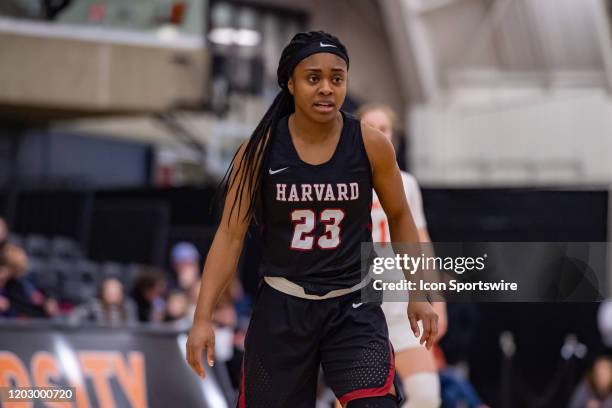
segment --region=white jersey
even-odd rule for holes
[[[401,175],[405,194],[417,229],[421,229],[427,226],[423,210],[421,193],[417,182],[414,176],[402,171]],[[374,242],[390,242],[390,236],[387,218],[375,191],[372,198],[372,209],[371,213],[372,221],[372,238]]]
[[[407,318],[407,302],[391,301],[383,301],[382,308],[386,316],[389,332],[389,337],[396,351],[418,347],[422,347],[419,343],[419,339],[414,336]],[[417,229],[421,229],[427,227],[423,210],[421,193],[416,179],[411,175],[405,172],[401,172],[404,189],[411,213]],[[372,238],[374,242],[390,242],[390,236],[387,218],[385,213],[375,192],[372,199]],[[399,279],[403,278],[403,274],[399,269],[393,274],[389,274],[390,279]],[[423,329],[420,321],[421,333]],[[392,248],[388,248],[392,252]]]

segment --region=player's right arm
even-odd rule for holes
[[[202,364],[202,354],[205,349],[208,365],[212,367],[214,363],[214,349],[215,339],[212,320],[212,316],[220,295],[231,281],[236,270],[244,239],[250,220],[243,215],[248,211],[250,192],[248,183],[240,197],[239,184],[251,178],[238,173],[238,168],[243,156],[246,143],[241,146],[234,161],[235,165],[230,176],[228,193],[226,197],[221,220],[216,232],[204,266],[200,291],[194,317],[194,322],[189,334],[186,346],[186,359],[194,371],[201,377],[205,376]],[[233,212],[231,209],[235,199],[237,199]]]

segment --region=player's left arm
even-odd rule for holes
[[[394,148],[391,143],[381,132],[362,123],[362,131],[364,143],[371,166],[373,186],[377,194],[388,220],[391,242],[402,243],[419,243],[419,235],[406,199],[401,176],[396,160]],[[409,302],[408,313],[410,324],[415,336],[420,337],[420,332],[417,320],[423,320],[423,333],[420,342],[430,349],[436,338],[438,327],[438,316],[429,302],[419,301],[417,296],[412,296]]]

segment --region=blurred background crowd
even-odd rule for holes
[[[612,64],[611,3],[601,0],[1,0],[0,5],[0,329],[3,321],[51,319],[61,326],[101,324],[116,328],[142,325],[188,329],[192,318],[203,265],[219,215],[211,207],[216,186],[238,145],[247,138],[277,92],[276,69],[281,50],[295,32],[321,28],[339,37],[349,50],[351,65],[345,110],[352,113],[362,104],[373,102],[388,104],[397,114],[395,144],[399,166],[415,175],[421,186],[429,233],[433,242],[502,241],[610,242],[612,195]],[[454,394],[454,406],[603,408],[612,406],[612,302],[539,304],[448,304],[448,333],[440,340],[439,361],[443,389]],[[235,280],[223,295],[215,314],[218,361],[223,361],[234,388],[239,385],[241,353],[251,305],[257,293],[258,241],[255,227],[247,239]],[[320,400],[324,407],[334,402],[322,386]],[[602,285],[612,288],[610,268]]]
[[[24,240],[10,232],[4,219],[0,218],[0,318],[21,320],[38,319],[50,319],[55,322],[81,326],[98,325],[116,328],[145,324],[153,327],[168,326],[184,331],[190,329],[200,288],[200,281],[203,259],[196,246],[188,242],[178,242],[171,248],[167,269],[150,265],[122,264],[113,262],[97,263],[86,259],[78,249],[78,244],[65,237],[55,237],[48,239],[41,236],[30,236]],[[228,372],[235,388],[239,387],[242,352],[251,308],[251,297],[243,291],[240,281],[237,276],[221,296],[213,317],[217,333],[217,357],[227,365]]]

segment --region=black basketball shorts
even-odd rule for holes
[[[262,282],[246,336],[242,378],[238,403],[238,408],[311,408],[315,406],[318,373],[321,366],[325,379],[343,406],[354,399],[388,395],[391,391],[395,374],[393,349],[388,339],[387,325],[379,303],[361,303],[360,291],[325,300],[308,300],[283,293]]]

